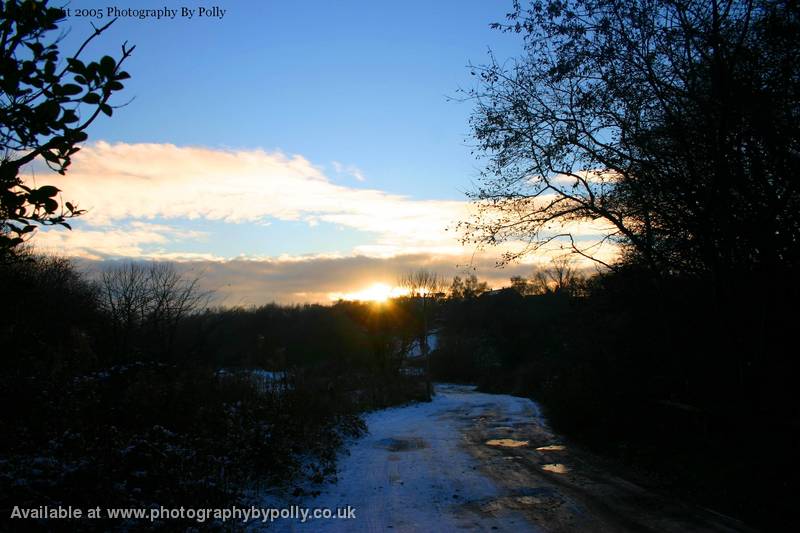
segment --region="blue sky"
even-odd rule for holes
[[[89,142],[76,157],[66,179],[54,178],[64,197],[90,210],[70,231],[44,230],[35,237],[42,248],[101,262],[123,258],[169,260],[210,272],[232,301],[258,304],[267,301],[325,301],[326,295],[351,292],[375,282],[392,284],[400,273],[416,267],[434,268],[448,276],[482,264],[480,275],[498,281],[516,272],[497,272],[492,266],[500,251],[475,260],[474,249],[462,246],[453,227],[471,213],[465,192],[471,189],[482,163],[471,153],[469,123],[471,103],[448,100],[475,83],[467,64],[487,62],[489,48],[500,60],[520,53],[520,37],[489,29],[490,23],[503,20],[512,1],[440,0],[427,2],[240,0],[216,3],[226,11],[223,18],[120,19],[86,51],[86,59],[118,54],[124,40],[137,47],[125,68],[132,76],[114,103],[130,103],[92,125]],[[78,10],[95,8],[107,15],[108,2],[73,0],[61,49],[72,52],[91,31],[90,21],[100,25],[109,20],[77,18]],[[211,7],[215,4],[127,0],[111,4],[121,8],[147,9]]]
[[[478,167],[467,145],[470,104],[446,101],[460,87],[472,86],[467,62],[483,62],[490,46],[501,55],[517,52],[517,38],[488,29],[489,23],[501,19],[510,6],[508,1],[453,0],[388,2],[364,1],[238,1],[220,3],[227,11],[223,19],[119,20],[93,49],[94,53],[113,52],[124,39],[138,46],[127,68],[133,77],[123,95],[136,99],[111,120],[100,121],[92,128],[92,139],[129,142],[156,142],[217,147],[278,149],[303,155],[321,166],[336,161],[359,168],[374,188],[416,196],[461,199]],[[72,17],[69,43],[88,32],[87,21]],[[117,4],[140,8],[187,5],[186,2],[127,2]],[[108,6],[108,2],[74,1],[68,5],[74,8]]]

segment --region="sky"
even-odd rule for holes
[[[530,274],[535,257],[499,271],[495,266],[500,250],[477,251],[461,244],[456,226],[472,212],[466,193],[472,189],[483,164],[472,152],[469,127],[470,102],[461,101],[459,91],[475,84],[467,65],[485,63],[489,49],[500,59],[520,53],[520,37],[489,29],[490,22],[502,21],[512,1],[451,0],[389,2],[240,0],[211,3],[121,0],[117,2],[74,1],[50,4],[70,7],[60,47],[64,53],[75,50],[93,28],[109,21],[109,9],[118,8],[119,19],[87,49],[85,58],[118,55],[123,41],[137,47],[124,68],[133,76],[114,100],[114,117],[100,117],[89,130],[89,137],[64,179],[32,169],[29,179],[58,185],[64,198],[89,211],[68,230],[42,229],[33,240],[40,249],[80,258],[93,269],[126,259],[172,261],[201,276],[223,305],[257,305],[269,302],[324,302],[378,283],[392,285],[407,270],[427,267],[446,277],[474,272],[497,287],[514,274]],[[138,18],[128,10],[178,9],[176,18]]]

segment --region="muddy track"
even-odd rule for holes
[[[491,514],[504,507],[522,512],[526,518],[545,531],[562,532],[581,531],[622,532],[746,531],[739,522],[706,510],[690,506],[658,493],[650,491],[607,470],[598,458],[552,433],[540,417],[529,416],[537,422],[519,422],[520,415],[509,417],[501,411],[488,409],[482,415],[474,418],[465,433],[465,447],[479,462],[481,471],[493,479],[508,495],[488,502],[474,502],[469,505],[470,511]]]
[[[321,496],[283,503],[332,508],[353,505],[356,509],[356,520],[321,520],[302,523],[288,521],[271,524],[271,531],[403,532],[424,531],[592,532],[675,532],[748,531],[739,522],[675,500],[643,487],[636,479],[552,433],[535,402],[519,397],[478,393],[471,387],[439,384],[434,401],[375,412],[366,417],[370,434],[350,444],[340,460],[339,482],[322,488]]]

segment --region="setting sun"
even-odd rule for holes
[[[331,300],[348,300],[361,301],[384,302],[390,298],[397,297],[407,294],[408,290],[398,287],[393,287],[384,283],[375,283],[359,291],[347,293],[331,293],[329,296]]]

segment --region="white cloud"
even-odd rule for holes
[[[425,267],[447,278],[475,273],[494,287],[506,286],[511,275],[528,275],[565,251],[557,243],[500,270],[495,266],[502,252],[519,250],[523,243],[508,242],[482,252],[463,245],[455,224],[472,218],[473,205],[469,201],[417,199],[374,189],[336,184],[318,167],[302,156],[256,150],[231,150],[156,144],[99,143],[85,146],[75,157],[66,177],[48,174],[45,181],[61,188],[63,200],[72,200],[89,211],[75,231],[55,228],[39,230],[32,241],[38,250],[80,257],[92,268],[101,267],[104,260],[119,258],[172,261],[201,277],[204,288],[214,290],[220,305],[258,305],[273,301],[284,303],[329,302],[332,295],[358,293],[376,284],[394,285],[402,274]],[[267,226],[276,220],[304,222],[312,233],[321,222],[363,232],[368,236],[350,249],[331,254],[223,257],[214,252],[215,244],[209,234],[179,228],[179,220],[193,219]],[[609,229],[597,221],[570,224],[568,229],[581,247],[590,245]],[[364,181],[358,168],[333,161],[333,171]],[[616,254],[615,246],[609,244],[590,250],[606,262]],[[191,243],[192,252],[180,251],[185,243]]]
[[[107,257],[147,258],[173,260],[214,259],[213,254],[180,253],[170,253],[159,249],[165,247],[170,243],[178,241],[195,241],[204,238],[205,234],[201,232],[184,230],[161,224],[155,224],[139,221],[132,221],[118,226],[89,229],[78,229],[70,231],[57,227],[38,231],[32,241],[37,249],[43,252],[69,255],[92,259],[101,259]]]
[[[362,182],[366,181],[366,178],[364,174],[361,169],[354,165],[345,165],[338,161],[332,161],[332,165],[334,169],[337,174],[347,174],[355,178],[357,181]]]
[[[469,203],[462,201],[438,200],[419,200],[378,190],[347,187],[333,183],[319,168],[301,156],[258,150],[225,150],[158,144],[110,144],[102,142],[83,148],[76,156],[67,176],[51,180],[62,190],[63,199],[75,199],[81,208],[89,210],[82,220],[98,228],[133,219],[202,219],[236,223],[263,223],[273,219],[305,222],[312,226],[319,222],[326,222],[374,234],[377,245],[435,251],[458,246],[458,236],[446,229],[468,215]]]

